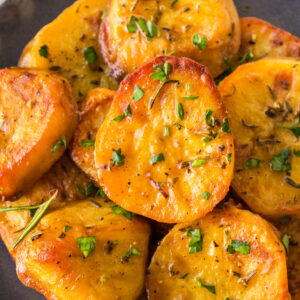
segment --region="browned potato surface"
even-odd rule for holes
[[[300,39],[286,31],[275,26],[265,21],[258,18],[252,17],[240,18],[241,30],[241,38],[240,57],[242,58],[245,53],[251,51],[253,55],[253,59],[256,60],[266,56],[283,56],[300,57]]]
[[[25,48],[19,61],[19,66],[33,68],[50,69],[62,75],[70,81],[74,95],[78,100],[90,90],[98,86],[107,87],[114,89],[118,87],[114,79],[110,76],[101,54],[98,44],[98,33],[99,27],[107,2],[106,0],[79,0],[64,11],[52,22],[41,29],[29,44]]]
[[[49,169],[52,165],[63,153],[67,144],[71,138],[77,124],[77,106],[73,98],[71,89],[69,83],[63,78],[48,71],[20,69],[19,68],[0,70],[0,172],[0,195],[3,197],[10,197],[15,195],[30,187],[39,177]]]
[[[300,300],[300,259],[299,261],[300,253],[300,217],[295,217],[291,218],[289,217],[285,217],[280,220],[281,221],[276,223],[276,225],[279,229],[282,237],[286,234],[289,240],[289,251],[287,261],[289,290],[291,294],[293,300]]]
[[[97,88],[89,91],[84,100],[80,104],[80,118],[79,123],[70,146],[70,154],[75,163],[95,182],[98,182],[98,178],[96,169],[94,165],[94,144],[97,132],[101,125],[111,105],[112,100],[115,93],[114,91],[103,88]]]
[[[149,300],[178,299],[200,300],[217,299],[270,300],[289,299],[285,251],[278,238],[273,226],[257,215],[245,210],[230,207],[223,210],[215,210],[203,218],[189,223],[178,224],[171,230],[163,240],[152,258],[147,277],[147,289]]]
[[[115,95],[112,105],[96,137],[95,152],[95,161],[100,184],[109,198],[128,210],[161,222],[172,223],[193,220],[206,214],[226,196],[231,181],[234,162],[233,138],[230,132],[227,113],[213,80],[205,67],[189,59],[170,56],[163,56],[154,59],[123,80],[119,89]]]
[[[227,56],[230,60],[237,54],[240,44],[240,26],[237,12],[232,0],[183,0],[177,1],[163,0],[159,2],[151,0],[145,1],[129,0],[125,2],[121,0],[110,0],[108,4],[108,14],[102,23],[99,38],[104,57],[115,77],[120,78],[133,71],[144,63],[159,55],[172,53],[176,56],[189,57],[207,66],[212,74],[216,76],[223,72],[226,66],[223,57]]]
[[[149,226],[143,219],[130,215],[115,214],[112,209],[113,203],[103,198],[88,198],[79,192],[78,185],[87,191],[88,178],[65,156],[45,175],[34,186],[32,190],[13,203],[5,202],[0,206],[19,206],[39,204],[51,194],[55,188],[59,190],[58,196],[38,224],[13,251],[11,245],[15,238],[20,234],[19,230],[30,220],[29,211],[17,211],[0,214],[0,230],[1,236],[14,257],[16,262],[18,276],[24,284],[37,290],[50,299],[137,299],[144,289],[144,280],[146,264],[148,253],[148,243],[150,232]],[[82,251],[79,247],[77,239],[83,237],[95,237],[94,249],[85,259]],[[71,227],[66,229],[65,225]],[[73,200],[85,199],[80,201]]]
[[[298,138],[300,133],[299,122],[300,104],[299,100],[300,90],[300,67],[298,59],[266,58],[260,61],[243,65],[238,68],[220,84],[219,89],[231,117],[236,153],[235,173],[232,186],[236,193],[255,211],[263,214],[271,218],[275,218],[289,214],[300,215],[300,192],[299,188],[300,178],[300,159],[299,155],[300,143]]]

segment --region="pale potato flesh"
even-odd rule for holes
[[[96,135],[111,105],[112,100],[115,93],[114,91],[103,88],[99,88],[89,91],[84,100],[80,104],[80,118],[79,123],[74,135],[73,139],[69,148],[71,157],[76,164],[96,183],[98,182],[98,178],[96,169],[94,165],[94,151],[95,147],[91,144],[96,140]],[[87,147],[87,142],[90,141],[91,145]]]
[[[253,63],[249,63],[239,67],[219,85],[219,89],[232,120],[232,129],[236,152],[235,172],[232,186],[234,190],[253,210],[271,218],[275,218],[289,214],[294,215],[300,215],[300,189],[286,182],[287,177],[296,184],[300,183],[300,157],[293,153],[300,150],[300,142],[291,130],[278,128],[278,126],[293,126],[300,127],[297,123],[300,110],[299,96],[300,92],[300,65],[297,59],[289,58],[267,58]],[[270,164],[273,157],[290,146],[291,162],[291,168],[289,172],[273,171]],[[258,168],[246,169],[243,164],[251,158],[263,160]]]
[[[234,162],[233,138],[231,132],[223,132],[221,128],[227,117],[227,112],[220,97],[213,80],[208,73],[207,68],[191,60],[170,56],[158,57],[127,77],[122,83],[114,98],[111,108],[97,134],[95,148],[95,161],[100,184],[108,197],[126,209],[161,222],[172,223],[195,219],[205,215],[226,196],[231,181]],[[149,104],[161,82],[150,77],[156,66],[169,63],[172,72],[168,75],[168,80],[178,80],[164,85],[150,109]],[[112,149],[121,149],[121,155],[125,156],[123,166],[116,166],[111,160],[114,154]],[[208,110],[212,110],[215,121],[214,128],[209,127],[204,119]],[[143,96],[139,101],[133,101],[132,96],[136,85],[145,92]],[[131,110],[131,114],[118,123],[114,119],[125,112],[129,104]],[[178,115],[178,102],[182,104],[184,115],[182,121]],[[150,161],[155,156],[160,154],[164,156],[164,160],[156,163]],[[201,165],[193,167],[192,163],[197,159],[204,160]],[[209,142],[205,142],[212,132],[218,135]],[[183,99],[185,95],[196,96],[197,99]],[[165,126],[169,128],[169,136],[164,135]],[[186,88],[186,84],[190,84],[190,92]]]
[[[158,2],[153,0],[147,1],[142,1],[130,0],[125,3],[121,0],[110,0],[108,4],[108,15],[102,23],[99,37],[103,54],[114,76],[119,78],[141,66],[145,62],[159,55],[170,53],[174,53],[175,56],[188,57],[195,60],[208,67],[213,76],[216,76],[223,72],[226,66],[223,58],[226,56],[231,59],[237,54],[240,44],[240,26],[237,12],[232,0],[180,0],[171,8],[172,1],[168,0],[163,0]],[[131,16],[142,18],[147,22],[152,21],[159,33],[149,41],[139,28],[135,33],[128,32],[126,26],[129,22]],[[207,38],[208,45],[206,49],[200,50],[198,46],[194,45],[192,41],[194,34],[198,34],[202,38]]]
[[[64,138],[66,144],[69,142],[77,125],[77,106],[69,84],[65,79],[49,71],[20,69],[18,68],[0,70],[0,116],[1,120],[0,137],[0,196],[10,198],[27,189],[48,170],[53,164],[63,153],[66,148],[63,144],[54,151],[52,150],[56,143]]]
[[[18,64],[22,67],[33,68],[50,69],[62,75],[70,81],[74,95],[78,101],[89,90],[99,86],[117,89],[117,84],[114,79],[110,76],[101,54],[98,43],[98,32],[101,19],[107,3],[107,0],[79,0],[64,11],[52,22],[41,29],[33,39],[24,49]],[[97,55],[97,60],[90,65],[85,58],[84,50],[89,47],[93,47]],[[39,49],[45,45],[48,47],[48,57],[46,58],[39,54]]]
[[[193,300],[228,299],[254,300],[270,300],[289,299],[285,251],[278,238],[274,228],[262,218],[245,210],[230,207],[222,210],[217,209],[203,218],[193,222],[178,224],[170,231],[162,241],[153,256],[149,268],[147,278],[147,290],[149,299],[167,300],[176,299]],[[189,254],[189,245],[191,238],[186,235],[191,229],[199,229],[203,237],[202,250],[195,253]],[[248,242],[250,247],[248,255],[237,252],[229,253],[227,249],[233,240]],[[202,284],[214,286],[215,294],[204,287],[199,286],[197,279],[201,280]]]
[[[256,60],[266,56],[275,56],[298,57],[300,56],[300,39],[286,31],[271,24],[261,19],[253,17],[240,18],[241,32],[241,44],[239,54],[241,59],[245,53],[251,51],[253,55],[253,59]]]
[[[1,236],[15,259],[19,278],[26,285],[35,289],[50,299],[137,299],[144,289],[144,281],[145,271],[148,254],[148,242],[150,234],[150,228],[146,221],[138,217],[132,217],[131,221],[124,216],[115,214],[111,208],[114,204],[104,198],[87,198],[78,191],[76,184],[85,188],[89,180],[66,156],[54,166],[52,170],[36,183],[32,190],[13,203],[5,202],[1,204],[2,207],[41,204],[43,197],[45,201],[56,188],[59,192],[58,196],[38,224],[13,251],[11,244],[20,233],[15,231],[21,230],[30,219],[28,211],[3,213],[0,214],[0,230]],[[77,244],[77,237],[94,236],[97,240],[94,250],[85,259]],[[133,255],[127,260],[122,257],[128,252],[131,246],[140,251],[140,255]],[[67,231],[63,230],[66,225],[72,227]],[[74,200],[84,199],[78,202]]]

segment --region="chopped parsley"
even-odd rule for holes
[[[255,168],[259,168],[262,162],[263,164],[264,160],[262,160],[255,158],[249,158],[248,160],[244,162],[243,166],[245,170],[247,170]]]
[[[286,129],[290,130],[295,136],[298,140],[300,136],[300,117],[298,117],[298,121],[294,124],[291,126],[284,126],[278,125],[277,128]]]
[[[117,205],[111,207],[112,211],[117,215],[122,215],[129,220],[132,220],[133,213],[132,213]]]
[[[210,127],[214,127],[215,125],[215,120],[213,116],[213,111],[210,109],[209,108],[206,112],[205,117],[206,124]]]
[[[71,227],[67,225],[65,225],[64,228],[64,232],[66,232],[71,229]]]
[[[181,121],[182,119],[183,121],[184,115],[184,111],[183,106],[181,102],[178,102],[177,107],[177,114]]]
[[[174,8],[174,5],[179,1],[177,0],[173,0],[170,5],[170,8]]]
[[[291,217],[290,216],[286,216],[281,218],[280,219],[280,224],[285,224],[291,220]]]
[[[99,188],[96,193],[95,196],[96,197],[98,197],[107,198],[106,194],[104,192],[101,188]]]
[[[140,100],[143,96],[144,95],[144,91],[137,85],[135,85],[133,94],[132,98],[134,102],[136,102]]]
[[[230,254],[237,253],[239,253],[245,255],[250,253],[250,249],[249,242],[244,242],[236,240],[231,240],[231,245],[228,245],[227,250]]]
[[[110,278],[106,276],[101,276],[100,279],[101,284],[104,285],[107,280]]]
[[[194,167],[199,167],[207,161],[204,159],[196,159],[192,162],[191,166]]]
[[[288,233],[284,233],[281,239],[282,243],[284,246],[287,254],[289,254],[289,238],[287,234]]]
[[[130,247],[130,249],[126,252],[122,258],[122,261],[126,261],[128,262],[130,257],[133,256],[140,256],[141,253],[140,250],[139,250],[135,248]]]
[[[86,185],[85,189],[81,186],[78,184],[76,184],[76,187],[80,193],[87,197],[90,197],[96,190],[96,188],[92,182],[88,182]]]
[[[119,115],[112,120],[116,122],[119,123],[125,118],[125,114],[124,113],[120,115]]]
[[[163,132],[164,136],[170,136],[170,127],[169,126],[165,126],[164,129],[164,134]]]
[[[291,153],[290,148],[287,148],[285,149],[273,157],[271,161],[270,160],[271,166],[273,171],[277,171],[281,172],[290,171],[291,169],[291,165],[290,161]]]
[[[254,57],[254,55],[251,50],[250,50],[246,52],[243,56],[239,63],[240,64],[244,64],[244,63],[253,61]]]
[[[44,45],[40,47],[38,53],[39,51],[39,55],[45,58],[48,58],[49,57],[49,53],[48,51],[49,49],[47,45],[45,43]]]
[[[114,154],[113,153],[113,158],[111,160],[114,164],[115,165],[119,167],[124,165],[125,161],[125,157],[121,152],[121,148],[120,148],[117,150],[116,151],[113,147],[112,150]]]
[[[151,158],[151,164],[157,164],[155,163],[163,161],[165,160],[164,155],[163,153],[160,153],[156,155]]]
[[[66,139],[65,136],[62,136],[61,140],[58,140],[55,144],[51,150],[52,153],[57,151],[61,146],[64,146],[65,148],[67,147],[66,143]]]
[[[90,47],[85,48],[83,52],[85,58],[88,64],[91,64],[96,62],[97,58],[97,54],[93,46],[88,46]]]
[[[201,38],[199,34],[194,34],[192,40],[193,44],[197,46],[198,46],[198,47],[202,52],[206,47],[207,49],[208,44],[207,39],[208,38],[204,37]]]
[[[214,294],[216,294],[215,287],[214,285],[207,285],[203,284],[200,278],[195,279],[197,280],[199,287],[203,287],[207,289],[209,291]]]
[[[210,193],[206,191],[206,192],[199,194],[206,200],[210,200],[208,199],[212,196],[211,195]]]
[[[231,163],[232,153],[228,153],[230,154],[227,154],[227,160],[229,164]]]
[[[172,125],[178,126],[177,127],[180,129],[184,127],[184,126],[176,122]]]
[[[78,247],[79,247],[83,254],[86,259],[88,257],[90,253],[94,251],[95,247],[94,245],[97,241],[96,237],[78,237],[77,240]]]
[[[129,20],[129,22],[126,26],[129,33],[134,33],[137,31],[136,22],[135,24],[136,18],[135,16],[131,16]]]
[[[199,98],[199,96],[187,95],[183,95],[185,96],[181,96],[181,98],[186,99],[194,100]]]
[[[181,279],[185,279],[188,275],[190,273],[186,273],[184,274],[179,278]]]
[[[222,127],[222,131],[226,133],[231,133],[231,131],[229,125],[228,117],[225,117],[223,121]]]
[[[158,30],[154,23],[150,21],[146,22],[147,21],[143,18],[138,18],[134,16],[131,16],[129,20],[129,22],[126,26],[127,30],[129,33],[133,33],[137,32],[137,25],[146,37],[148,41],[151,41],[151,37],[152,38],[158,35]]]
[[[95,145],[95,140],[93,140],[87,139],[89,140],[85,140],[81,141],[80,146],[83,147],[91,147]]]
[[[158,80],[162,82],[163,82],[167,81],[167,77],[170,73],[171,71],[171,67],[169,63],[170,62],[165,62],[163,67],[161,64],[153,67],[154,70],[157,70],[150,74],[150,77],[154,79],[154,80]]]
[[[196,229],[192,229],[187,232],[187,237],[191,237],[191,239],[188,245],[189,247],[189,254],[193,254],[202,251],[203,240],[204,234],[201,234],[201,230],[198,228]]]

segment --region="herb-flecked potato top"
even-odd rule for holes
[[[107,2],[106,0],[79,0],[65,10],[54,20],[40,30],[24,49],[19,61],[19,67],[47,69],[54,71],[68,79],[71,84],[74,96],[78,100],[90,90],[98,86],[116,89],[117,85],[114,79],[108,74],[107,67],[103,60],[97,38],[102,15],[104,13]]]
[[[111,108],[97,134],[95,148],[95,161],[100,184],[109,198],[128,210],[161,222],[171,223],[193,220],[206,214],[225,197],[231,182],[234,162],[233,138],[230,130],[227,112],[207,68],[189,59],[170,56],[163,56],[154,59],[124,79],[115,95]]]
[[[70,150],[70,154],[74,162],[96,183],[98,182],[98,178],[96,169],[94,165],[94,145],[97,132],[101,125],[110,107],[115,91],[104,88],[97,88],[88,92],[83,101],[80,103],[79,122],[72,141],[69,148]]]
[[[289,300],[285,250],[281,244],[272,226],[262,218],[245,210],[230,207],[223,210],[215,210],[203,218],[189,223],[178,224],[170,231],[162,241],[153,256],[149,268],[147,278],[147,289],[149,300],[168,300],[175,299],[192,300],[211,300],[215,299],[226,300],[230,299],[243,300]]]
[[[220,84],[219,89],[232,119],[232,130],[234,137],[236,156],[235,172],[232,186],[234,190],[253,210],[269,217],[274,218],[290,214],[295,215],[300,215],[300,103],[299,99],[300,93],[300,67],[299,60],[291,58],[266,58],[259,61],[240,66]]]
[[[163,54],[172,53],[176,56],[189,57],[207,66],[212,74],[216,76],[223,72],[226,66],[223,57],[227,56],[230,60],[237,54],[240,43],[240,25],[236,9],[232,0],[182,0],[178,1],[164,0],[160,1],[130,0],[125,2],[121,0],[110,0],[108,4],[108,14],[102,23],[99,35],[100,43],[104,57],[115,77],[119,78],[141,66],[146,61]]]
[[[0,70],[0,167],[0,195],[6,197],[10,197],[15,195],[30,187],[41,175],[50,169],[52,165],[63,153],[66,148],[68,142],[71,138],[77,124],[77,106],[73,97],[70,85],[65,79],[48,71],[13,68]]]

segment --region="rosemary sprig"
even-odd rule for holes
[[[55,194],[47,201],[38,206],[38,208],[35,214],[28,224],[26,226],[20,235],[14,242],[12,245],[13,250],[18,244],[19,244],[21,240],[25,238],[28,233],[36,226],[45,213],[47,209],[53,200],[56,198],[58,191],[56,190]],[[15,210],[18,210],[16,206]],[[28,208],[31,209],[32,209],[32,207]]]
[[[1,208],[0,210],[0,214],[2,212],[19,211],[26,210],[31,210],[39,208],[42,205],[38,205],[34,206],[30,206],[12,207]]]

